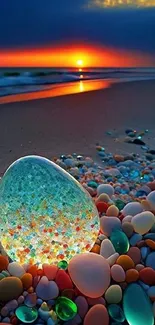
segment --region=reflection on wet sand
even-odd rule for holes
[[[39,91],[26,93],[11,95],[0,97],[0,104],[2,104],[14,102],[26,101],[44,98],[54,97],[66,95],[70,94],[74,94],[84,92],[94,91],[94,90],[107,88],[111,86],[112,81],[108,80],[90,80],[84,81],[80,80],[82,81],[73,82],[69,83],[59,84],[47,87],[46,89]]]

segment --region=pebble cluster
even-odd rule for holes
[[[75,154],[68,156],[63,155],[59,158],[54,158],[55,162],[76,178],[91,195],[100,215],[100,229],[98,237],[91,252],[76,255],[69,261],[59,261],[57,265],[47,264],[40,265],[32,264],[20,264],[16,262],[10,262],[6,256],[0,256],[0,323],[10,323],[14,325],[29,323],[53,325],[59,324],[72,325],[82,324],[87,325],[119,325],[123,324],[138,325],[155,325],[155,183],[154,179],[155,173],[155,160],[153,155],[145,156],[132,155],[128,156],[114,155],[105,152],[104,148],[97,146],[97,150],[102,160],[101,166],[93,162],[90,157],[86,158]]]

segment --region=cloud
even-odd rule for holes
[[[88,6],[91,8],[95,7],[104,8],[116,7],[121,8],[123,7],[124,8],[130,7],[137,8],[155,7],[155,0],[90,0],[90,2],[88,2]]]

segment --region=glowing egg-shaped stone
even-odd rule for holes
[[[15,161],[8,169],[4,175],[0,183],[0,240],[6,252],[12,259],[22,263],[32,261],[36,263],[57,263],[62,260],[67,261],[75,255],[79,253],[85,252],[92,248],[98,234],[99,228],[99,219],[97,210],[90,196],[74,178],[57,165],[45,158],[37,156],[26,156]]]

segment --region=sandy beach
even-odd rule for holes
[[[0,173],[2,174],[12,161],[24,155],[33,154],[41,155],[52,159],[55,155],[75,153],[92,156],[95,160],[99,159],[95,150],[96,143],[100,143],[109,151],[116,153],[144,152],[140,146],[126,143],[124,141],[126,128],[134,128],[140,131],[147,129],[149,130],[148,134],[143,139],[151,149],[155,149],[155,131],[154,127],[155,115],[155,81],[142,81],[135,82],[116,84],[109,88],[100,90],[52,98],[34,100],[0,105]],[[112,131],[112,135],[105,134],[108,130]]]

